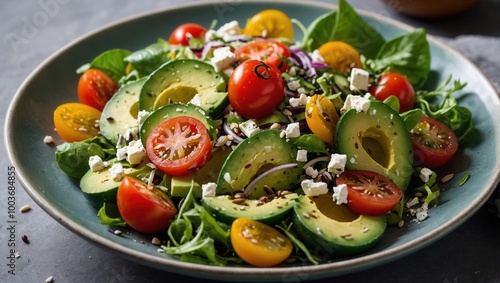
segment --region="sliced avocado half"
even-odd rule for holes
[[[290,168],[276,171],[262,178],[253,188],[249,193],[250,198],[256,199],[265,195],[264,184],[276,190],[291,190],[294,186],[298,182],[303,171],[302,167],[303,163],[296,161],[297,148],[292,142],[280,137],[280,130],[265,130],[259,132],[244,140],[234,149],[225,162],[220,171],[218,178],[216,191],[217,195],[230,194],[242,191],[253,179],[269,169],[279,165],[294,163],[298,164],[297,168]]]
[[[400,115],[394,109],[382,102],[376,101],[371,101],[369,108],[366,112],[358,112],[354,109],[348,110],[339,120],[336,132],[336,144],[340,153],[347,155],[347,160],[346,167],[351,170],[369,170],[383,175],[387,177],[397,184],[401,190],[405,191],[411,179],[412,171],[413,155],[412,142],[406,125]]]
[[[138,103],[140,92],[145,80],[145,78],[122,86],[111,98],[104,107],[99,123],[101,134],[106,138],[114,143],[118,142],[118,136],[123,135],[131,128],[137,127]]]
[[[228,104],[227,92],[226,88],[227,84],[227,77],[224,73],[216,72],[213,66],[205,62],[192,59],[180,59],[169,61],[161,66],[148,77],[142,88],[139,100],[139,110],[145,110],[150,112],[170,103],[186,103],[191,102],[200,107],[212,117],[218,117]]]
[[[330,256],[343,256],[355,254],[365,251],[374,246],[381,239],[386,227],[386,220],[385,216],[370,216],[354,214],[347,206],[334,203],[332,197],[332,192],[315,197],[310,197],[303,195],[299,196],[294,206],[293,221],[293,226],[300,238],[309,246],[320,250]]]
[[[291,213],[294,206],[294,200],[299,196],[293,192],[282,197],[277,197],[270,201],[263,204],[255,200],[246,199],[240,203],[234,203],[232,198],[228,195],[217,196],[213,197],[206,197],[202,199],[203,206],[219,221],[230,224],[238,218],[248,218],[271,225],[278,224],[283,220]]]

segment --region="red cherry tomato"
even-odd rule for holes
[[[207,130],[204,124],[195,118],[188,116],[180,116],[168,119],[154,129],[149,136],[146,142],[146,151],[149,158],[159,169],[168,174],[175,176],[182,176],[192,173],[205,164],[208,160],[211,154],[212,144]]]
[[[369,92],[378,100],[382,101],[392,95],[397,97],[399,101],[400,105],[400,111],[401,113],[409,110],[413,108],[415,97],[415,93],[413,87],[406,77],[401,74],[393,72],[389,72],[381,75],[375,86],[370,88]]]
[[[177,210],[171,199],[164,193],[155,187],[150,188],[143,182],[128,176],[126,176],[121,182],[117,192],[117,206],[121,216],[129,226],[140,232],[147,233],[155,233],[166,229],[170,223],[171,219],[176,215]]]
[[[78,96],[80,103],[88,105],[95,108],[101,112],[108,101],[117,91],[119,87],[110,77],[103,72],[97,69],[89,69],[83,73],[79,80],[78,87]]]
[[[413,143],[413,147],[414,161],[415,165],[422,166],[432,169],[439,167],[447,163],[455,154],[458,149],[458,141],[456,136],[452,130],[444,124],[430,117],[422,117],[418,124],[413,129],[410,133]]]
[[[271,113],[280,103],[284,94],[284,82],[280,71],[273,65],[269,65],[261,61],[255,60],[247,60],[238,66],[231,75],[228,82],[228,95],[230,103],[235,110],[241,115],[249,119],[255,119],[263,117]]]
[[[173,45],[189,46],[189,38],[193,38],[204,39],[205,35],[207,31],[204,27],[198,24],[191,23],[187,23],[179,26],[172,32],[169,38],[169,43]]]
[[[239,61],[242,62],[251,59],[264,61],[267,64],[276,66],[282,72],[287,71],[289,67],[285,59],[290,57],[290,52],[288,48],[282,43],[277,41],[263,40],[258,41],[254,41],[237,48],[234,52]]]
[[[375,216],[384,214],[390,212],[398,203],[402,196],[402,192],[398,186],[388,178],[380,174],[374,172],[362,170],[350,170],[344,172],[337,177],[336,182],[337,185],[346,184],[348,189],[348,201],[347,206],[353,211],[359,214]]]

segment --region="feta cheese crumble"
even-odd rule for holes
[[[132,165],[140,164],[141,162],[145,160],[146,156],[146,152],[141,142],[139,141],[132,141],[126,148],[126,152],[127,156],[126,158],[128,162]]]
[[[327,167],[328,171],[329,172],[338,175],[345,171],[345,165],[347,161],[347,155],[334,153],[335,154],[332,154],[329,162]]]
[[[428,182],[431,175],[432,175],[433,171],[425,167],[420,170],[419,175],[420,179],[425,183],[427,183]]]
[[[367,112],[370,106],[370,100],[367,98],[357,95],[348,95],[345,101],[343,106],[340,110],[342,114],[351,109],[355,109],[358,112]]]
[[[343,184],[333,187],[334,192],[332,198],[334,202],[338,205],[347,203],[348,189],[346,184]]]
[[[260,129],[256,123],[252,120],[246,120],[238,125],[239,128],[242,132],[244,134],[248,137],[252,136],[254,134],[260,131]]]
[[[216,195],[216,184],[212,182],[210,182],[206,184],[202,184],[202,196],[203,198],[208,197],[215,197]]]
[[[322,195],[327,193],[328,192],[328,188],[326,183],[324,182],[315,182],[312,180],[308,179],[301,181],[301,186],[303,191],[305,195],[309,196],[309,197]]]
[[[285,132],[286,137],[289,138],[300,137],[300,130],[299,123],[297,122],[293,123],[291,123],[287,125]]]
[[[43,140],[45,142],[43,143],[50,144],[54,143],[54,140],[52,136],[45,136]]]
[[[369,82],[369,73],[366,71],[362,69],[357,68],[353,68],[351,72],[350,79],[350,90],[353,91],[366,91],[368,90]]]
[[[89,166],[92,172],[95,172],[103,170],[106,167],[104,162],[103,161],[100,156],[96,155],[92,156],[91,156],[88,161]]]
[[[121,163],[114,163],[109,170],[109,174],[113,181],[118,182],[122,180],[125,176],[124,169]]]
[[[231,67],[234,62],[237,61],[236,55],[232,52],[231,53],[230,47],[226,46],[218,48],[216,48],[213,52],[214,57],[210,59],[211,63],[214,67],[216,72],[218,72],[228,68]]]
[[[150,114],[151,113],[145,110],[142,110],[138,112],[137,118],[137,122],[139,126],[142,125],[142,124]]]
[[[300,148],[297,152],[297,154],[296,161],[301,162],[307,162],[307,152],[308,154],[307,150],[301,149]]]

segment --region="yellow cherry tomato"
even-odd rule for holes
[[[254,15],[247,23],[243,33],[249,36],[260,36],[264,35],[268,38],[280,38],[278,37],[286,38],[293,41],[294,30],[293,29],[293,25],[290,19],[286,14],[281,11],[273,9],[269,9],[260,12]]]
[[[80,141],[97,136],[99,129],[98,125],[101,114],[99,110],[87,105],[79,103],[67,103],[58,106],[54,112],[53,120],[57,132],[62,139],[67,142],[71,142]]]
[[[246,262],[254,266],[261,267],[269,267],[274,266],[282,262],[289,257],[292,251],[293,247],[290,239],[272,227],[263,223],[247,218],[238,218],[232,223],[230,235],[231,242],[236,254]]]
[[[313,133],[318,136],[322,139],[329,144],[333,144],[334,138],[335,128],[339,118],[334,105],[328,98],[322,95],[313,95],[310,99],[306,106],[306,121],[308,126]]]
[[[362,65],[359,53],[350,45],[344,42],[340,41],[332,41],[324,44],[318,48],[318,51],[324,59],[326,64],[333,68],[335,71],[346,74],[349,74],[352,68],[362,68]]]

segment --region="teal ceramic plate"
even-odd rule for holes
[[[301,1],[276,2],[234,1],[226,3],[218,1],[184,6],[139,15],[102,28],[75,41],[50,57],[29,76],[16,93],[7,115],[5,135],[9,156],[19,175],[19,179],[31,197],[49,214],[67,228],[90,241],[134,261],[171,272],[213,279],[247,281],[252,280],[275,281],[322,278],[359,271],[403,257],[432,243],[460,225],[482,205],[493,191],[499,180],[500,164],[500,101],[492,86],[478,68],[460,54],[430,37],[432,57],[432,73],[427,87],[435,87],[450,74],[469,83],[462,93],[471,93],[460,100],[473,112],[475,128],[464,148],[459,152],[450,165],[440,170],[441,174],[453,173],[457,176],[447,185],[442,197],[442,204],[429,210],[430,218],[419,224],[411,223],[400,229],[389,228],[382,241],[373,249],[361,255],[318,265],[298,265],[275,268],[227,267],[206,266],[182,262],[157,252],[157,247],[149,244],[150,239],[137,233],[123,237],[118,237],[108,232],[108,228],[100,224],[93,209],[81,193],[76,182],[59,170],[54,160],[55,149],[42,141],[47,134],[56,137],[52,120],[53,111],[60,103],[76,101],[76,89],[78,78],[73,71],[104,50],[115,48],[139,49],[153,42],[181,23],[194,19],[208,27],[215,18],[220,23],[238,20],[242,23],[256,12],[269,8],[279,9],[307,25],[320,15],[337,6]],[[360,11],[361,15],[388,39],[411,30],[411,28],[386,18]],[[458,178],[467,172],[472,176],[464,186],[458,186]]]

